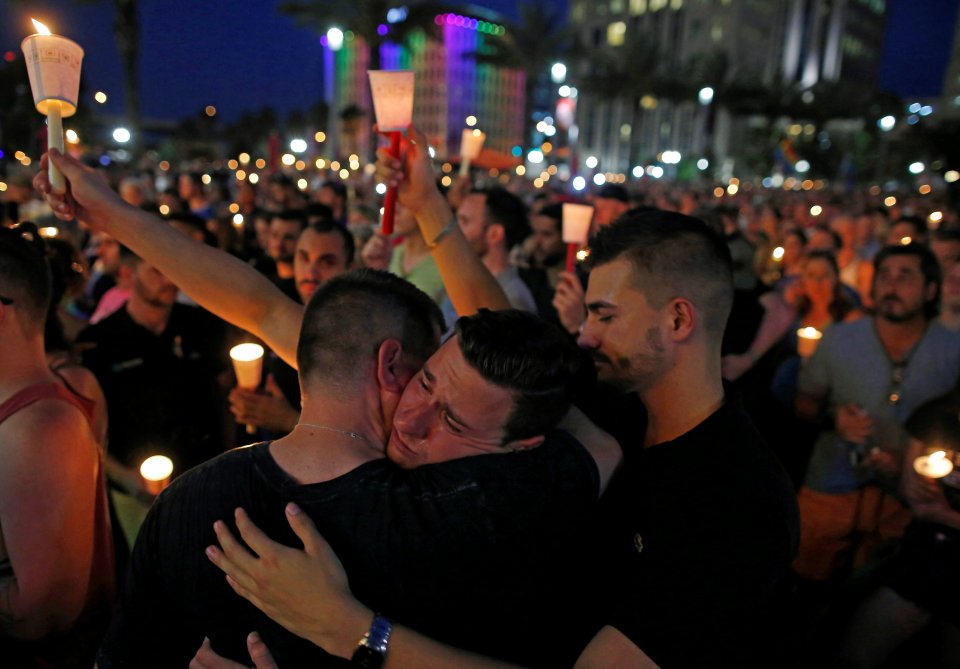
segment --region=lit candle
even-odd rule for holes
[[[387,134],[390,140],[389,155],[399,159],[401,135],[412,123],[414,92],[414,72],[410,70],[387,71],[381,70],[369,70],[369,74],[373,104],[379,132]],[[390,235],[393,231],[397,193],[396,188],[388,188],[384,199],[383,216],[381,222],[381,232],[385,235]]]
[[[144,481],[149,492],[155,495],[160,494],[169,483],[173,470],[173,463],[171,459],[162,455],[154,455],[144,460],[140,467],[140,474]]]
[[[468,176],[471,162],[478,157],[482,149],[486,135],[478,129],[472,129],[468,128],[463,130],[461,144],[461,155],[460,176]]]
[[[255,390],[260,384],[262,373],[262,363],[264,352],[263,346],[253,343],[245,343],[233,347],[230,351],[230,356],[232,360],[237,380],[238,387],[249,390]],[[247,423],[246,430],[248,434],[255,434],[256,426]]]
[[[594,208],[589,205],[570,203],[563,203],[562,208],[562,240],[567,243],[566,272],[573,272],[578,249],[587,242],[590,226],[592,220]]]
[[[820,331],[813,327],[805,327],[797,330],[798,342],[798,352],[801,357],[806,359],[813,355],[823,335]]]
[[[952,472],[954,467],[952,461],[946,457],[946,452],[941,449],[931,454],[917,457],[914,462],[914,468],[917,473],[928,478],[943,478]]]
[[[38,32],[25,38],[21,45],[27,66],[29,79],[36,109],[48,118],[48,150],[54,148],[64,152],[64,139],[62,118],[71,116],[76,113],[83,50],[78,44],[64,37],[52,34],[42,23],[32,20]],[[49,176],[53,192],[64,193],[66,189],[64,178],[50,161]]]

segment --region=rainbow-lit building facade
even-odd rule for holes
[[[416,31],[404,45],[388,42],[380,49],[381,69],[412,69],[416,73],[414,124],[427,135],[440,158],[458,156],[462,130],[468,116],[477,116],[477,126],[488,135],[484,147],[505,153],[521,142],[525,101],[525,75],[523,71],[476,63],[474,55],[483,51],[487,41],[497,39],[506,32],[503,26],[486,20],[453,14],[442,14],[435,17],[436,31],[429,37],[422,31]],[[341,144],[338,154],[357,153],[364,156],[371,138],[369,128],[374,119],[367,75],[369,64],[369,49],[364,40],[347,33],[343,46],[339,51],[333,51],[324,43],[326,90],[326,98],[340,110],[352,104],[367,112],[369,122],[360,124],[354,136],[340,131]]]

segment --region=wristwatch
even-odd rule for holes
[[[384,663],[388,647],[389,638],[392,630],[392,624],[390,620],[379,614],[375,614],[369,630],[360,640],[351,658],[351,666],[366,669],[380,669]]]

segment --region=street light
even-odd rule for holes
[[[122,144],[128,142],[131,138],[131,134],[129,130],[123,127],[119,127],[114,129],[112,135],[114,140]]]
[[[704,86],[698,93],[698,100],[701,105],[706,106],[710,104],[713,100],[715,92],[713,88],[709,86]]]
[[[887,132],[892,131],[896,124],[896,118],[891,115],[887,115],[878,120],[877,125],[882,131]]]
[[[333,51],[338,51],[342,48],[344,41],[344,35],[343,31],[336,27],[330,27],[326,33],[327,41],[327,46]]]
[[[560,84],[564,82],[567,74],[567,67],[562,62],[557,62],[552,65],[551,70],[551,76],[553,83]]]

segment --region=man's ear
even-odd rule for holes
[[[486,227],[485,233],[486,239],[489,244],[498,244],[505,236],[505,229],[503,225],[499,223],[492,223]]]
[[[378,349],[377,364],[376,370],[378,383],[382,389],[397,393],[401,393],[409,380],[410,376],[409,366],[405,364],[402,345],[398,339],[392,338],[383,341]]]
[[[668,316],[671,320],[669,331],[671,339],[678,342],[686,340],[693,332],[699,316],[694,306],[689,300],[681,298],[675,298],[669,305]]]
[[[544,434],[523,439],[514,440],[505,444],[505,448],[510,451],[523,451],[535,448],[541,445],[545,439]]]

